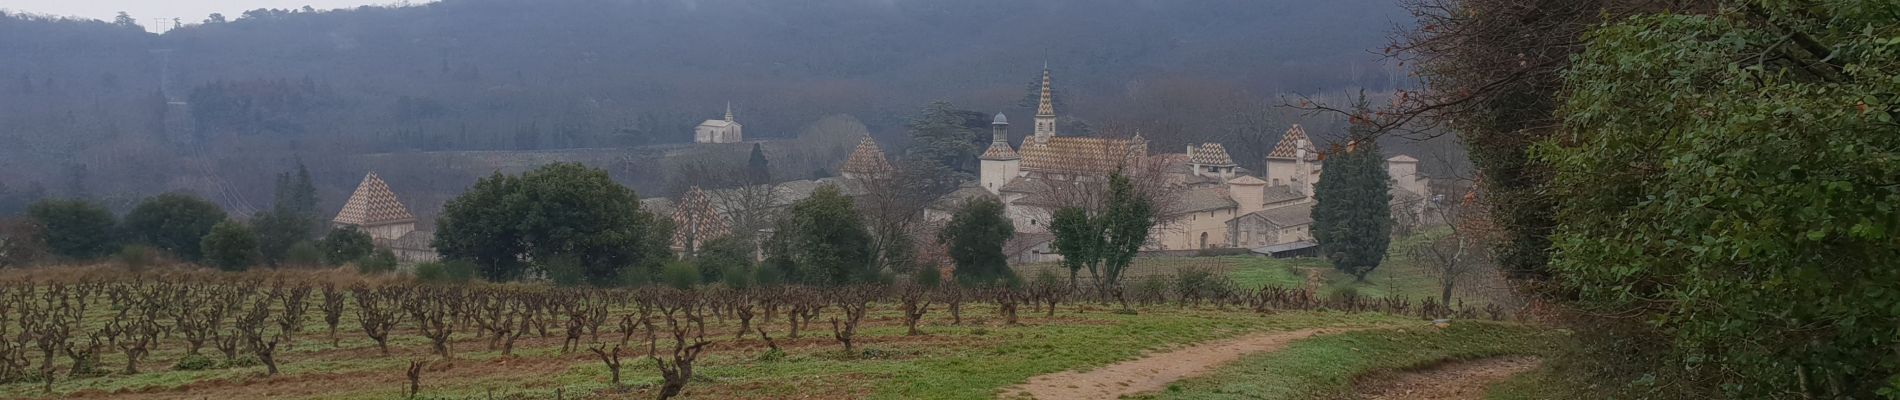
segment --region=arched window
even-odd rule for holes
[[[1207,232],[1201,232],[1199,240],[1200,240],[1200,244],[1199,248],[1204,249],[1208,248],[1208,236],[1209,236]]]

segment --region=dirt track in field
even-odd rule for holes
[[[1321,328],[1258,334],[1194,345],[1186,348],[1154,354],[1088,371],[1067,371],[1033,377],[1024,384],[1005,389],[1002,393],[1004,398],[1031,398],[1039,400],[1052,400],[1113,399],[1121,396],[1165,389],[1172,382],[1205,373],[1249,354],[1279,350],[1296,341],[1316,336],[1342,333],[1360,329],[1346,328]]]
[[[1533,369],[1542,362],[1536,357],[1512,356],[1448,363],[1416,371],[1377,375],[1366,379],[1356,389],[1356,398],[1366,400],[1396,400],[1400,399],[1447,400],[1483,399],[1486,388],[1512,376]]]

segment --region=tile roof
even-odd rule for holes
[[[986,151],[979,158],[983,160],[997,160],[1001,161],[1014,160],[1018,160],[1022,157],[1005,141],[993,141]]]
[[[1079,175],[1104,175],[1147,156],[1146,142],[1136,140],[1081,137],[1051,137],[1046,143],[1025,145],[1019,152],[1022,158],[1021,169],[1025,171]]]
[[[862,139],[848,159],[839,169],[840,173],[861,174],[876,174],[891,171],[892,167],[875,141],[867,136]]]
[[[1234,201],[1226,187],[1208,187],[1188,190],[1181,192],[1180,196],[1170,209],[1167,215],[1173,215],[1238,207],[1238,203]]]
[[[1303,202],[1301,203],[1259,211],[1243,216],[1243,218],[1254,217],[1264,219],[1268,224],[1279,227],[1288,227],[1312,224],[1313,220],[1311,215],[1314,202]]]
[[[1277,185],[1266,188],[1266,192],[1264,198],[1264,203],[1269,205],[1279,203],[1300,200],[1307,198],[1304,194],[1299,192],[1289,185]]]
[[[416,218],[397,198],[387,185],[374,171],[368,173],[348,200],[333,222],[340,224],[366,227],[415,222]]]
[[[676,204],[671,217],[675,227],[673,241],[673,246],[684,247],[689,239],[694,243],[698,244],[730,234],[730,228],[724,219],[715,210],[709,195],[699,187],[695,186],[687,191]]]
[[[1233,166],[1235,163],[1221,144],[1215,143],[1204,143],[1197,147],[1189,147],[1187,153],[1191,163],[1203,165],[1220,166]]]
[[[959,208],[964,203],[977,199],[985,198],[996,199],[996,196],[987,190],[976,186],[965,186],[941,197],[932,203],[929,208],[941,211],[953,211]]]
[[[1268,183],[1253,176],[1242,175],[1229,181],[1230,184],[1245,185],[1265,185]]]
[[[1295,124],[1290,128],[1272,150],[1268,153],[1267,158],[1272,159],[1297,159],[1298,141],[1304,140],[1307,142],[1305,148],[1310,158],[1318,153],[1312,142],[1300,125]]]
[[[1387,161],[1391,162],[1408,163],[1415,163],[1419,161],[1418,159],[1405,155],[1401,154],[1388,158]]]
[[[732,121],[720,120],[714,119],[710,119],[703,122],[698,126],[719,127],[723,127],[731,125],[737,125],[737,123]]]

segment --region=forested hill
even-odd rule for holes
[[[786,137],[827,114],[855,115],[879,138],[901,137],[903,120],[931,100],[949,100],[966,109],[1028,114],[1022,99],[1045,62],[1055,71],[1064,113],[1099,131],[1140,132],[1167,146],[1228,134],[1239,114],[1258,113],[1282,94],[1387,90],[1405,77],[1377,60],[1395,21],[1409,20],[1393,0],[1294,1],[1290,0],[560,0],[448,0],[414,7],[366,7],[343,11],[259,10],[155,34],[110,22],[39,17],[13,9],[0,26],[0,160],[0,183],[42,182],[58,193],[81,167],[96,192],[165,190],[161,187],[103,189],[136,174],[160,174],[128,157],[154,165],[176,164],[173,158],[241,152],[259,162],[326,155],[423,150],[508,150],[623,146],[687,141],[693,123],[718,116],[730,100],[751,137]],[[178,179],[174,174],[134,180],[148,186]],[[228,168],[238,162],[223,158],[210,166]]]

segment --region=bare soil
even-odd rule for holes
[[[1510,356],[1447,363],[1419,370],[1375,375],[1361,380],[1355,391],[1355,398],[1365,400],[1447,400],[1482,399],[1487,388],[1510,377],[1537,367],[1542,361],[1536,357]]]
[[[1113,399],[1121,396],[1165,389],[1168,384],[1186,378],[1202,374],[1252,353],[1280,350],[1292,342],[1316,336],[1341,333],[1356,330],[1348,328],[1324,328],[1259,334],[1199,344],[1176,350],[1158,353],[1088,371],[1067,371],[1033,377],[1024,384],[1005,389],[1003,393],[1006,398],[1048,400],[1091,399]]]

